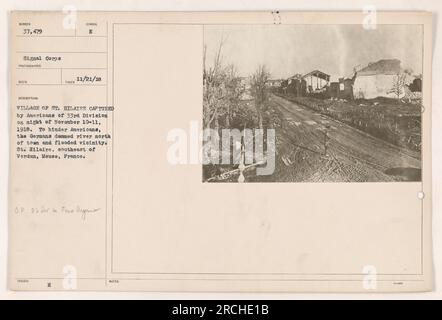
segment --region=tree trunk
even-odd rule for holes
[[[257,109],[258,117],[258,123],[259,129],[263,129],[263,121],[262,114],[259,108]]]
[[[216,115],[214,119],[214,128],[217,132],[219,130],[219,126],[218,115]]]

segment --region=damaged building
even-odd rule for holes
[[[353,98],[353,90],[354,76],[352,77],[348,77],[346,78],[342,77],[337,80],[339,81],[331,82],[329,88],[328,86],[327,96],[333,98],[339,99],[352,100]]]
[[[345,77],[334,77],[331,82],[331,76],[319,70],[312,71],[304,75],[298,74],[284,80],[278,80],[278,91],[284,94],[288,94],[299,97],[309,95],[320,98],[327,98],[348,100],[361,99],[374,99],[380,97],[399,99],[417,99],[421,93],[422,87],[422,80],[420,76],[413,76],[410,71],[402,68],[400,59],[383,59],[376,62],[370,63],[366,66],[358,69],[354,68],[352,74]]]
[[[305,96],[307,88],[307,85],[305,79],[303,79],[302,75],[298,74],[296,74],[288,79],[287,80],[287,92],[295,96]]]
[[[330,82],[330,75],[318,70],[314,70],[306,74],[302,77],[306,82],[307,88],[307,92],[310,93],[321,92],[326,91],[327,88]]]
[[[384,59],[370,64],[356,73],[356,75],[353,86],[353,94],[355,99],[373,99],[378,97],[401,98],[405,96],[406,92],[406,86],[413,81],[411,75],[401,68],[401,61],[397,59]]]
[[[283,80],[279,79],[271,79],[266,82],[266,85],[271,88],[280,88]]]

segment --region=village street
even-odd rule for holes
[[[312,110],[275,95],[271,95],[269,101],[269,110],[280,123],[276,127],[277,144],[276,169],[274,176],[268,179],[279,181],[373,181],[420,181],[420,153],[401,148],[379,139],[350,126],[317,113]]]

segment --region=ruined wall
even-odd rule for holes
[[[355,99],[373,99],[377,97],[382,97],[397,98],[397,96],[392,90],[397,79],[397,75],[392,75],[376,74],[378,75],[357,76],[353,85],[353,94]],[[404,95],[403,91],[399,97],[401,99]]]
[[[313,75],[309,75],[304,78],[305,79],[308,90],[309,91],[310,89],[314,91],[322,88],[326,86],[329,83],[324,79],[320,78]]]

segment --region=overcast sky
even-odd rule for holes
[[[211,65],[221,38],[225,39],[222,54],[224,64],[235,64],[241,76],[249,76],[260,63],[266,65],[270,71],[273,78],[286,78],[297,73],[305,74],[313,70],[318,69],[332,76],[332,81],[341,76],[349,76],[355,66],[364,65],[382,59],[395,58],[401,60],[403,68],[411,68],[416,75],[422,73],[422,27],[415,25],[378,25],[376,30],[366,30],[360,25],[250,25],[245,26],[205,26],[204,41],[207,46],[206,64]]]

